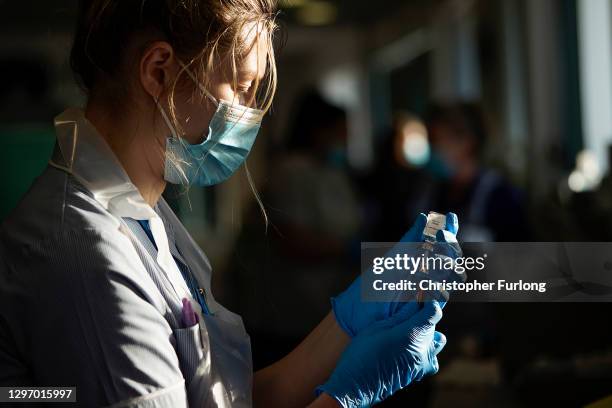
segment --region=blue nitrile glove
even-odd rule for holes
[[[384,400],[399,390],[416,381],[420,381],[424,376],[437,373],[439,368],[437,356],[446,343],[445,335],[434,330],[442,315],[442,309],[439,301],[433,300],[424,303],[424,307],[407,319],[404,310],[386,320],[380,321],[365,329],[354,338],[344,352],[331,376],[325,384],[317,388],[317,394],[324,392],[336,399],[345,408],[369,407]]]
[[[413,301],[407,302],[364,302],[361,298],[361,277],[358,277],[345,291],[336,297],[331,299],[332,307],[337,323],[350,337],[354,337],[362,330],[375,322],[387,319],[401,311],[408,317],[418,310],[419,304]],[[440,242],[447,242],[458,246],[456,235],[459,227],[457,216],[453,213],[448,213],[446,217],[446,225],[445,230],[438,231],[436,239]],[[420,213],[411,228],[402,238],[399,242],[423,242],[423,231],[427,221],[427,215]],[[440,303],[444,307],[445,301]]]

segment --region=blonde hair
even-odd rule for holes
[[[248,105],[267,112],[270,108],[277,86],[277,76],[274,49],[274,36],[278,27],[276,21],[277,12],[275,0],[82,0],[77,27],[70,59],[72,68],[82,86],[87,92],[91,92],[104,78],[120,80],[122,63],[126,44],[136,34],[152,34],[166,41],[173,47],[176,57],[186,64],[175,79],[168,96],[168,102],[170,118],[178,134],[182,134],[182,128],[177,118],[174,96],[177,84],[188,68],[205,89],[210,89],[210,81],[214,71],[226,64],[231,67],[233,87],[237,89],[239,62],[254,45],[257,49],[263,40],[267,54],[265,72],[263,77],[259,71],[251,91]],[[247,178],[267,222],[266,215],[247,168]],[[203,99],[205,95],[195,85],[193,94]],[[181,167],[176,158],[168,158],[174,163]]]

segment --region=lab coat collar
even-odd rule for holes
[[[88,120],[81,109],[71,107],[55,118],[55,124],[57,144],[53,157],[48,163],[71,174],[91,192],[96,200],[107,210],[112,214],[119,217],[129,217],[139,220],[150,219],[156,216],[155,211],[144,199],[123,168],[121,164],[105,140]]]

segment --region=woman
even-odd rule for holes
[[[57,143],[49,165],[2,227],[3,270],[1,276],[0,384],[5,385],[76,386],[79,406],[179,407],[304,406],[369,406],[437,369],[436,356],[446,341],[434,328],[441,317],[441,304],[433,300],[420,308],[411,303],[361,303],[359,280],[333,301],[333,310],[289,356],[252,376],[249,339],[240,318],[217,303],[210,291],[210,264],[161,196],[167,182],[208,186],[224,181],[242,164],[251,147],[266,109],[270,106],[276,82],[272,37],[275,29],[273,0],[87,0],[83,5],[71,58],[72,65],[89,95],[85,110],[69,109],[56,118]],[[420,241],[425,220],[422,215],[405,240]],[[456,218],[449,216],[448,240],[456,230]]]

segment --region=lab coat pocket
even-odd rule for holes
[[[205,355],[188,390],[191,406],[225,408],[245,408],[252,407],[252,364],[250,340],[239,317],[218,306],[215,315],[204,315],[200,323],[203,330],[201,335],[204,346]]]
[[[193,378],[197,368],[204,356],[204,351],[201,336],[199,323],[196,324],[187,328],[175,329],[174,334],[176,341],[176,347],[181,369],[187,385],[189,384]]]

